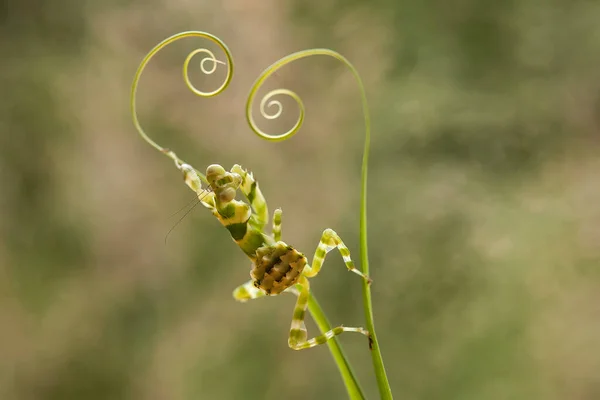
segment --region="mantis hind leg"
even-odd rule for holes
[[[298,297],[293,314],[288,342],[289,347],[295,350],[299,350],[311,348],[325,343],[334,337],[344,332],[353,332],[360,333],[370,338],[369,332],[363,328],[357,327],[350,327],[338,326],[316,337],[309,339],[304,321],[306,314],[310,292],[309,283],[307,278],[302,276],[296,286],[299,290]]]

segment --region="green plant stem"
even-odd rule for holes
[[[335,337],[328,341],[327,344],[342,376],[344,382],[350,399],[355,400],[363,400],[366,398],[354,373],[340,345],[337,337]],[[330,330],[331,326],[327,318],[319,304],[311,292],[308,304],[309,311],[322,333],[324,333]]]
[[[363,109],[365,120],[365,138],[361,174],[360,226],[360,247],[361,267],[363,274],[370,276],[368,256],[367,223],[367,188],[368,166],[370,147],[370,118],[365,89],[357,70],[348,62],[348,64],[357,80],[361,95]],[[367,330],[370,332],[372,342],[371,347],[371,353],[378,386],[381,398],[385,400],[389,400],[393,399],[391,390],[383,362],[374,324],[372,300],[370,288],[370,284],[363,279],[363,300]]]
[[[357,82],[360,92],[365,121],[365,140],[362,165],[361,178],[360,231],[361,270],[365,275],[369,275],[367,231],[367,182],[368,162],[370,147],[370,118],[365,89],[359,74],[355,67],[344,56],[330,49],[311,49],[291,54],[277,61],[267,68],[257,79],[251,88],[246,105],[246,118],[251,129],[261,138],[271,141],[280,141],[288,139],[296,133],[300,128],[304,119],[305,109],[302,101],[296,93],[286,89],[273,90],[263,97],[261,104],[261,114],[268,119],[274,119],[279,113],[275,116],[265,113],[264,104],[274,104],[268,101],[275,95],[287,95],[296,101],[299,108],[299,115],[295,125],[288,131],[280,135],[270,135],[260,129],[254,121],[252,110],[252,106],[255,96],[265,80],[277,70],[293,61],[310,56],[321,55],[330,56],[340,61],[350,69]],[[375,373],[381,398],[385,400],[392,399],[392,395],[382,358],[374,326],[372,303],[370,288],[369,284],[363,280],[363,300],[367,328],[370,333],[372,341],[371,351]]]

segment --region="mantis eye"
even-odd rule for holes
[[[226,174],[226,170],[220,165],[216,164],[211,164],[213,165],[208,166],[206,172],[206,176],[208,181],[211,183],[213,182],[221,176],[225,174]]]
[[[235,197],[236,193],[236,189],[232,188],[233,187],[229,187],[219,191],[218,195],[221,202],[228,202],[232,201]]]

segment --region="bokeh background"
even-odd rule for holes
[[[397,399],[600,399],[600,3],[592,1],[393,0],[133,1],[40,0],[1,3],[0,29],[0,399],[342,399],[347,395],[326,346],[299,353],[288,349],[287,337],[294,299],[291,295],[240,304],[231,299],[231,289],[248,279],[249,263],[219,224],[199,206],[178,224],[174,213],[194,198],[169,160],[142,142],[132,126],[128,105],[130,82],[141,58],[157,42],[178,31],[196,29],[215,33],[230,46],[237,65],[231,88],[214,99],[198,99],[183,86],[180,67],[189,50],[211,44],[193,38],[172,45],[154,58],[142,80],[139,93],[140,119],[152,137],[200,169],[214,162],[229,166],[237,162],[254,171],[271,206],[284,208],[283,239],[311,255],[324,228],[338,230],[358,260],[358,198],[363,129],[357,86],[346,68],[325,57],[303,60],[277,73],[266,86],[296,89],[308,107],[304,130],[285,143],[260,141],[246,126],[243,109],[248,88],[264,67],[288,53],[310,47],[331,47],[346,55],[360,71],[367,87],[374,121],[369,193],[370,250],[376,323],[391,386]],[[360,280],[345,272],[340,256],[333,253],[313,287],[333,324],[363,325]],[[349,335],[340,338],[370,399],[378,397],[365,338]],[[207,78],[196,71],[192,77],[199,88],[218,87],[222,70]],[[290,125],[298,114],[287,102],[286,117],[274,125],[261,125],[273,132]]]

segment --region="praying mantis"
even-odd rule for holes
[[[201,180],[194,168],[187,164],[182,164],[177,166],[183,173],[185,182],[198,196],[200,200],[229,232],[233,240],[248,257],[253,265],[250,272],[251,279],[234,290],[233,297],[240,302],[271,295],[277,295],[293,288],[299,293],[294,309],[288,341],[289,347],[295,350],[307,349],[319,345],[344,332],[357,332],[369,337],[369,332],[363,328],[339,326],[311,339],[307,339],[307,330],[304,322],[310,291],[309,278],[316,277],[322,267],[326,254],[337,247],[348,270],[371,282],[368,277],[355,268],[348,249],[336,232],[327,228],[322,235],[310,265],[306,256],[281,240],[282,210],[278,208],[274,211],[272,233],[265,233],[265,227],[268,222],[268,210],[265,198],[252,174],[236,164],[228,171],[218,164],[209,165],[205,174],[211,191],[202,190]],[[241,191],[248,203],[236,199],[237,189]]]
[[[297,351],[328,343],[352,398],[364,398],[362,391],[340,347],[333,339],[344,332],[358,333],[367,337],[382,398],[391,399],[391,393],[374,330],[368,269],[366,229],[366,182],[370,135],[370,124],[365,92],[360,76],[352,64],[339,53],[328,49],[311,49],[291,54],[275,62],[259,76],[250,90],[246,105],[246,118],[250,127],[259,137],[271,141],[282,141],[290,138],[299,130],[304,119],[305,110],[303,102],[296,93],[287,89],[272,90],[260,100],[260,114],[267,119],[276,119],[282,114],[283,105],[273,96],[286,95],[295,100],[299,108],[299,115],[295,124],[285,133],[278,135],[270,135],[261,130],[254,121],[252,104],[262,83],[277,70],[292,61],[311,56],[320,55],[333,57],[349,67],[358,82],[365,119],[366,134],[361,177],[361,210],[360,217],[361,271],[355,267],[348,248],[337,233],[331,229],[324,230],[311,261],[302,253],[282,240],[282,209],[274,210],[271,233],[265,231],[270,218],[267,203],[252,173],[236,164],[228,171],[219,164],[208,165],[205,175],[181,159],[170,149],[160,146],[147,135],[139,123],[136,110],[136,93],[141,74],[151,58],[166,46],[180,39],[194,37],[208,39],[221,48],[227,61],[218,60],[212,51],[203,48],[190,52],[183,65],[183,75],[186,85],[194,94],[204,97],[216,96],[228,87],[233,75],[233,61],[229,49],[219,38],[209,33],[198,31],[189,31],[176,34],[160,42],[144,57],[135,74],[131,90],[130,105],[134,125],[141,137],[154,148],[173,160],[177,169],[183,174],[184,182],[195,194],[202,205],[209,210],[229,232],[232,238],[251,262],[250,279],[233,290],[233,297],[242,303],[249,300],[288,292],[297,295],[288,340],[289,347]],[[311,292],[309,279],[316,277],[322,268],[326,255],[335,248],[341,254],[347,270],[359,276],[363,281],[363,290],[367,328],[340,326],[331,328]],[[204,74],[212,74],[220,64],[227,66],[227,75],[219,88],[206,92],[198,89],[191,83],[188,72],[190,61],[198,54],[205,54],[199,65]],[[309,339],[305,322],[307,308],[311,313],[323,333]],[[275,113],[267,113],[267,109],[275,109]],[[206,68],[207,62],[213,68]],[[236,199],[241,192],[241,199]]]

